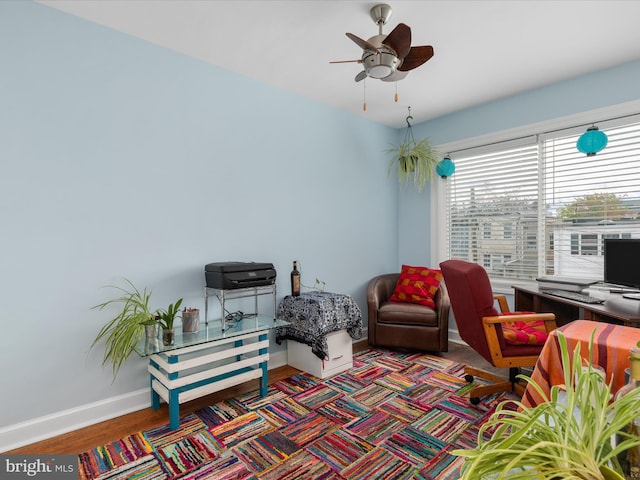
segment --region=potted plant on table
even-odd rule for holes
[[[133,353],[134,348],[143,337],[146,325],[155,323],[155,313],[150,310],[149,304],[151,292],[147,292],[146,288],[141,291],[129,280],[125,279],[127,286],[123,287],[113,285],[109,286],[120,293],[117,297],[92,307],[94,309],[102,310],[108,307],[116,306],[120,309],[115,316],[102,327],[91,346],[92,349],[100,340],[104,339],[106,348],[103,359],[103,365],[111,361],[114,379],[123,362]]]
[[[178,313],[183,300],[181,297],[176,303],[170,304],[167,309],[159,309],[157,312],[157,319],[163,330],[163,345],[172,345],[174,342],[175,334],[174,325],[175,319],[179,317]]]
[[[553,386],[546,401],[530,409],[519,402],[504,401],[500,404],[490,418],[480,429],[477,448],[469,450],[456,450],[451,453],[467,457],[460,480],[517,479],[558,479],[562,478],[587,479],[624,480],[618,458],[628,449],[640,446],[640,437],[621,433],[640,415],[640,387],[631,394],[612,400],[611,384],[606,384],[604,377],[590,364],[583,369],[579,343],[570,362],[566,339],[562,333],[558,332],[565,384]],[[543,389],[528,377],[519,376],[525,380],[544,397]],[[488,440],[483,440],[488,432],[493,432]],[[589,346],[591,352],[593,348],[593,336]],[[618,436],[619,442],[611,442]],[[508,408],[514,404],[517,409]]]
[[[155,315],[147,320],[142,322],[145,330],[145,335],[147,339],[155,339],[158,337],[159,329],[159,324],[157,319]]]

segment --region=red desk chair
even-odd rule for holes
[[[462,260],[449,260],[439,263],[450,298],[451,305],[460,336],[466,343],[494,366],[498,368],[509,368],[509,378],[504,378],[470,366],[465,367],[465,379],[471,383],[475,375],[494,383],[487,385],[478,385],[469,392],[471,404],[478,404],[481,396],[507,391],[514,391],[522,396],[525,386],[517,381],[516,376],[522,367],[531,367],[535,365],[543,345],[549,333],[556,328],[555,315],[551,313],[510,313],[505,295],[493,295],[488,275],[482,266]],[[497,311],[494,305],[497,299],[501,312]]]

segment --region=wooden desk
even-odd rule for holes
[[[612,389],[614,393],[625,384],[624,370],[630,367],[629,352],[640,340],[640,329],[585,320],[578,320],[557,329],[550,334],[543,348],[531,377],[542,389],[548,397],[552,385],[565,384],[561,362],[557,332],[562,331],[567,339],[567,343],[571,358],[576,345],[580,343],[580,352],[583,359],[589,359],[589,342],[592,334],[595,330],[593,356],[594,364],[600,366],[605,370],[607,383],[613,378]],[[527,386],[522,399],[523,404],[530,407],[541,403],[543,397],[534,389]]]
[[[607,299],[604,304],[587,304],[543,293],[536,287],[526,287],[514,285],[515,311],[533,311],[539,313],[555,313],[557,326],[565,325],[574,320],[580,319],[636,327],[640,327],[640,301],[623,298],[621,294],[612,294],[607,291],[599,290],[588,290],[583,292],[591,296]]]

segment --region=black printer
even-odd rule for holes
[[[275,282],[276,276],[276,271],[272,263],[242,262],[218,262],[205,265],[205,271],[206,287],[224,290],[271,285]]]

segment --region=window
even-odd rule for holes
[[[627,233],[617,234],[619,233],[585,234],[581,234],[571,233],[571,244],[570,255],[604,255],[604,239],[608,239],[631,238],[631,234]]]
[[[583,233],[577,234],[573,233],[571,235],[572,241],[574,237],[576,239],[575,243],[577,248],[572,247],[571,251],[571,255],[598,255],[598,239],[599,235],[591,233]]]
[[[580,238],[579,234],[577,234],[573,233],[572,235],[571,233],[571,243],[570,254],[573,255],[579,255],[580,253]]]
[[[558,275],[603,278],[603,238],[640,238],[640,115],[627,118],[598,123],[598,127],[608,135],[608,146],[597,155],[588,157],[577,151],[575,146],[579,136],[587,129],[583,126],[450,153],[456,164],[456,173],[448,179],[446,186],[446,258],[461,258],[483,264],[492,277],[532,280],[541,275]]]
[[[504,269],[511,260],[510,255],[502,255],[488,254],[484,254],[482,259],[482,263],[485,269],[490,269],[494,271],[498,271]]]
[[[504,277],[524,278],[535,277],[535,252],[537,229],[537,216],[539,197],[537,181],[538,173],[538,148],[533,137],[524,144],[520,141],[501,151],[482,151],[464,158],[455,157],[456,173],[447,184],[448,222],[449,258],[463,258],[477,263],[490,264],[489,271]],[[500,258],[509,257],[509,262],[491,262],[490,258]],[[492,231],[503,232],[503,236],[491,235]],[[493,269],[494,264],[500,268]]]

